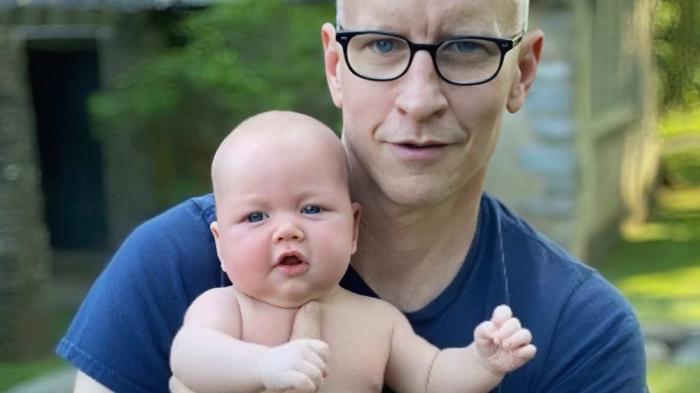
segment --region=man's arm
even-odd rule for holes
[[[212,236],[208,226],[208,218],[213,212],[213,202],[210,196],[189,200],[142,224],[129,235],[89,291],[66,334],[57,345],[56,352],[84,374],[107,388],[117,392],[168,393],[168,379],[171,374],[168,362],[168,355],[172,339],[180,326],[187,307],[198,295],[210,288],[220,286],[221,273]],[[77,379],[79,389],[85,380]]]
[[[581,284],[568,301],[554,329],[548,353],[541,353],[544,358],[544,366],[539,380],[538,393],[640,393],[645,392],[646,365],[643,338],[639,324],[629,304],[614,288],[596,273]],[[513,385],[514,391],[519,390]]]
[[[112,393],[112,391],[82,372],[83,371],[78,371],[76,375],[74,390],[73,393]]]

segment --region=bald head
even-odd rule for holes
[[[253,116],[240,123],[221,143],[214,156],[211,171],[214,193],[218,196],[231,173],[256,167],[256,162],[273,163],[272,167],[289,166],[291,161],[305,160],[309,166],[321,165],[335,169],[340,180],[347,184],[348,175],[345,151],[339,139],[332,130],[316,119],[299,113],[282,111],[270,111]]]
[[[529,14],[529,6],[530,0],[495,0],[505,2],[507,6],[514,7],[514,12],[512,14],[512,24],[516,27],[518,32],[523,31],[527,31]],[[336,0],[336,22],[337,26],[344,26],[344,5],[351,2],[354,0]]]

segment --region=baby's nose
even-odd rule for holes
[[[275,232],[273,236],[273,241],[277,243],[278,242],[294,240],[295,241],[300,241],[304,239],[304,234],[300,227],[291,221],[286,221],[288,222],[281,223]]]

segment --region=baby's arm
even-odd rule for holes
[[[475,342],[464,348],[449,348],[441,351],[415,334],[405,317],[397,311],[398,316],[395,321],[390,356],[387,368],[386,381],[394,390],[404,393],[433,393],[466,392],[473,393],[488,392],[498,385],[506,373],[521,366],[535,355],[535,347],[530,344],[531,338],[529,331],[521,327],[519,321],[513,317],[508,306],[499,306],[494,312],[492,319],[479,325],[475,331]]]
[[[238,302],[231,288],[216,288],[206,292],[196,299],[186,313],[183,326],[174,339],[171,351],[171,368],[176,379],[190,389],[199,393],[228,391],[238,393],[259,392],[265,389],[280,391],[294,388],[302,392],[315,392],[325,373],[326,361],[328,349],[325,343],[318,340],[305,339],[293,340],[288,343],[272,348],[266,346],[245,342],[239,339],[241,335],[241,317]]]

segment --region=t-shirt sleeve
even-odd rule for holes
[[[201,212],[193,202],[186,202],[139,226],[125,241],[93,285],[83,302],[68,331],[56,348],[57,354],[94,379],[116,392],[168,392],[167,382],[170,374],[168,359],[171,341],[181,324],[187,306],[201,292],[219,284],[220,272],[213,241]]]
[[[641,393],[646,391],[646,367],[643,338],[639,324],[629,304],[619,293],[596,272],[589,277],[573,292],[556,325],[548,353],[538,354],[546,357],[537,393]]]

